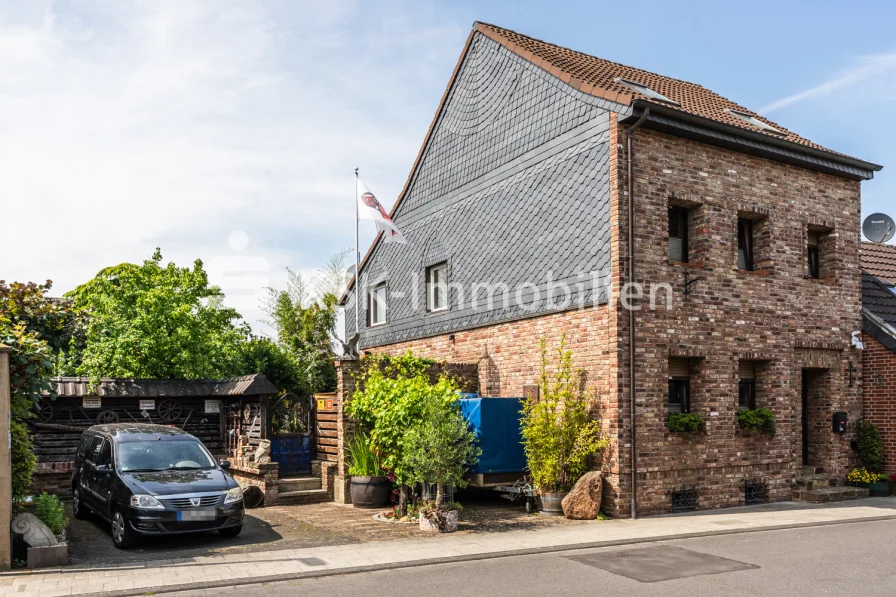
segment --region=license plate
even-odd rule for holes
[[[197,509],[193,510],[183,510],[177,512],[177,521],[205,521],[214,520],[216,517],[216,513],[215,509]]]

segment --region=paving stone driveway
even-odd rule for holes
[[[236,538],[222,538],[216,532],[172,537],[158,537],[145,540],[136,548],[126,551],[118,550],[112,545],[108,525],[93,517],[86,521],[73,520],[69,526],[70,564],[74,566],[100,566],[160,560],[243,553],[266,550],[309,548],[409,538],[438,540],[439,536],[433,536],[421,533],[416,525],[391,524],[374,521],[371,516],[376,512],[330,503],[272,507],[250,510],[242,533]],[[522,508],[499,502],[479,502],[467,505],[462,513],[458,534],[487,533],[581,524],[565,519],[526,514]]]

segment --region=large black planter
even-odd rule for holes
[[[391,488],[391,484],[387,477],[383,476],[352,476],[350,486],[350,493],[353,506],[357,508],[381,508],[387,506],[389,502],[389,495]]]

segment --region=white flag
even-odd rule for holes
[[[369,190],[359,178],[357,182],[358,192],[358,216],[360,220],[371,220],[375,222],[377,230],[384,233],[384,242],[395,242],[404,245],[407,241],[378,200]]]

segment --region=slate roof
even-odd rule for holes
[[[200,397],[220,397],[279,394],[279,389],[260,373],[217,380],[209,379],[124,379],[102,378],[96,391],[90,392],[90,379],[86,377],[57,377],[52,379],[59,397],[80,397],[96,395],[111,398]]]
[[[642,84],[679,104],[677,108],[681,111],[773,138],[783,138],[795,143],[841,156],[846,155],[826,148],[805,138],[762,116],[700,85],[613,62],[526,36],[511,30],[485,23],[476,23],[475,29],[549,72],[575,88],[587,93],[629,106],[634,99],[668,107],[675,107],[670,104],[633,90],[615,79],[620,78]],[[749,124],[726,110],[733,110],[747,114],[783,133],[779,135]]]
[[[896,284],[896,246],[890,245],[882,245],[877,243],[867,242],[862,242],[860,248],[860,258],[863,271],[873,275],[885,282],[891,284]]]

